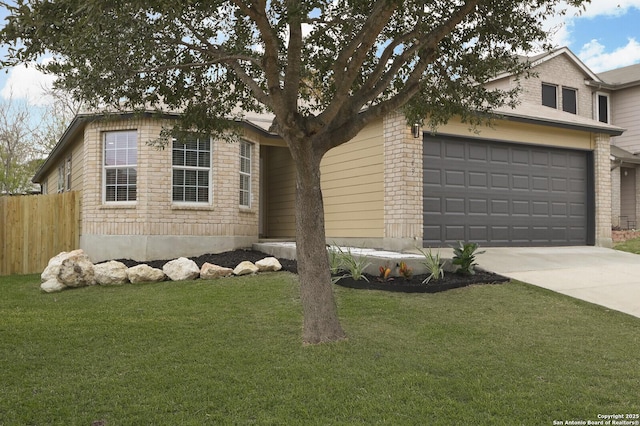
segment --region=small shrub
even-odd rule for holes
[[[399,275],[403,277],[405,280],[409,280],[412,278],[413,274],[413,270],[403,261],[401,261],[398,265],[398,269]]]
[[[425,280],[423,280],[423,284],[428,284],[432,279],[437,280],[442,279],[444,276],[443,262],[441,260],[439,251],[434,255],[430,249],[426,252],[419,248],[417,249],[421,252],[425,259],[423,262],[429,273],[429,274]]]
[[[387,265],[383,265],[385,266],[380,266],[379,269],[380,274],[378,278],[379,281],[385,282],[392,281],[393,279],[390,275],[392,271],[391,270]]]
[[[335,245],[328,245],[327,248],[329,260],[330,268],[331,275],[337,275],[343,271],[343,258],[341,255],[341,251],[339,247]]]
[[[476,252],[479,247],[477,243],[468,243],[464,244],[459,241],[458,243],[458,247],[453,247],[454,251],[454,256],[452,261],[453,265],[459,266],[455,273],[466,275],[474,275],[475,273],[474,267],[476,266],[475,260],[475,256],[484,253],[484,251]]]
[[[354,256],[351,252],[350,247],[345,251],[339,248],[340,254],[342,258],[343,270],[349,273],[343,277],[350,277],[357,281],[361,279],[368,280],[363,274],[366,267],[371,264],[367,261],[365,257],[358,256]]]

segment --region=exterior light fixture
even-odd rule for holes
[[[412,127],[412,133],[414,138],[419,138],[420,136],[420,125],[419,123],[415,123]]]

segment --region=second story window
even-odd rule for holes
[[[575,89],[563,87],[562,90],[562,107],[563,111],[568,112],[573,114],[577,114],[577,90]]]
[[[542,105],[556,109],[557,107],[557,86],[549,84],[542,83]]]
[[[65,168],[64,164],[60,164],[58,167],[57,172],[57,192],[59,193],[64,192],[64,183],[65,177],[64,179]]]
[[[609,114],[609,96],[605,94],[601,93],[596,93],[595,112],[595,117],[599,122],[606,123],[610,123]]]
[[[69,156],[66,161],[66,172],[65,170],[66,176],[66,190],[69,191],[71,190],[72,182],[72,158],[73,157]]]

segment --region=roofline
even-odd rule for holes
[[[128,111],[126,112],[81,113],[75,116],[43,163],[36,172],[32,179],[32,183],[42,183],[45,174],[53,164],[57,162],[63,153],[67,145],[88,122],[116,117],[121,119],[135,117],[151,117],[163,119],[177,119],[182,115],[178,113],[151,111],[146,111],[138,112]],[[268,131],[249,120],[244,119],[240,120],[235,120],[242,128],[251,130],[259,133],[266,138],[279,138],[279,135]]]
[[[607,83],[602,80],[598,82],[593,81],[589,80],[585,80],[585,84],[589,86],[594,87],[598,89],[605,89],[613,91],[620,90],[636,86],[640,86],[640,79],[635,81],[618,84],[614,83]]]
[[[562,54],[567,54],[574,63],[586,74],[594,81],[604,83],[601,79],[578,58],[568,47],[565,46],[549,52],[545,55],[529,63],[531,69]],[[504,72],[488,80],[489,82],[501,79],[515,74],[514,73]]]
[[[510,121],[533,124],[540,124],[563,129],[575,130],[606,134],[612,136],[620,136],[626,129],[619,128],[609,125],[605,126],[596,124],[592,125],[576,123],[571,123],[564,121],[538,117],[527,116],[515,113],[504,112],[496,112],[497,118],[503,118]]]

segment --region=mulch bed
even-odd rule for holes
[[[379,290],[395,292],[414,293],[435,293],[471,285],[490,284],[496,284],[508,282],[509,278],[494,273],[482,271],[476,271],[475,275],[463,275],[450,272],[445,274],[444,277],[438,280],[432,280],[425,284],[421,283],[428,275],[417,275],[408,280],[400,277],[396,277],[392,280],[388,281],[381,281],[378,277],[366,275],[368,281],[364,280],[360,280],[356,281],[351,278],[342,278],[338,280],[336,284],[345,287],[357,289]]]
[[[390,291],[394,292],[417,293],[434,293],[471,285],[504,283],[509,281],[509,278],[485,271],[476,271],[476,274],[467,276],[448,272],[441,280],[432,280],[427,284],[422,283],[427,275],[417,275],[408,280],[400,277],[384,282],[380,281],[377,276],[365,275],[369,281],[363,280],[356,281],[351,278],[340,278],[336,284],[346,288]],[[205,262],[224,267],[234,268],[243,261],[255,262],[271,255],[253,250],[244,250],[240,249],[216,254],[206,254],[195,257],[189,257],[201,268]],[[173,259],[142,262],[129,259],[116,259],[129,267],[144,263],[154,268],[162,269],[164,264]],[[297,274],[297,261],[288,259],[279,259],[283,270]]]

